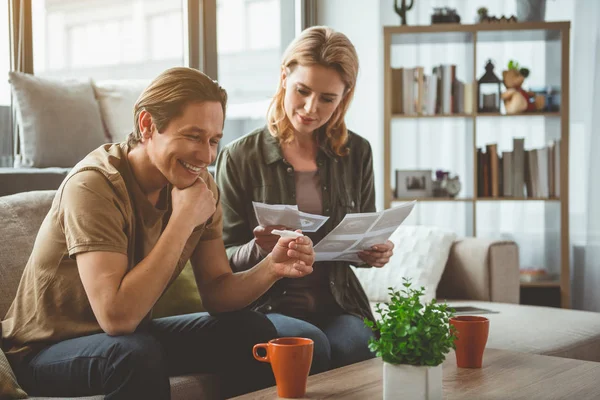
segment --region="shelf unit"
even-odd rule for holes
[[[473,140],[472,146],[474,174],[473,178],[474,196],[464,198],[418,198],[418,202],[472,202],[472,231],[475,236],[477,232],[476,224],[477,204],[482,202],[525,201],[560,202],[560,279],[555,281],[521,283],[521,290],[547,288],[560,288],[560,305],[564,308],[570,308],[569,211],[568,177],[569,173],[568,157],[569,148],[569,53],[570,22],[518,22],[520,23],[449,24],[441,24],[426,26],[394,26],[384,27],[384,173],[385,192],[384,197],[384,205],[387,209],[395,202],[414,200],[393,198],[391,183],[392,120],[415,119],[458,118],[472,120]],[[559,41],[561,55],[560,60],[561,74],[560,81],[561,101],[560,112],[532,112],[508,115],[497,113],[479,113],[435,115],[405,115],[392,113],[392,78],[391,49],[393,45],[456,43],[471,44],[473,51],[472,80],[473,91],[472,96],[475,108],[477,103],[477,74],[482,72],[477,64],[477,42],[505,42],[507,41]],[[560,119],[560,198],[484,197],[477,197],[477,155],[476,146],[478,118],[516,118],[534,117],[555,118]]]

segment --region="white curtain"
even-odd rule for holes
[[[571,186],[570,190],[572,207],[571,233],[573,242],[572,285],[572,307],[580,309],[600,312],[600,224],[600,155],[600,138],[599,134],[600,118],[600,2],[592,0],[576,0],[572,31],[573,41],[571,87],[571,130],[576,136],[571,138]]]
[[[600,45],[599,40],[600,2],[596,0],[546,0],[546,21],[571,21],[570,126],[570,224],[572,259],[571,267],[573,282],[572,307],[600,311],[600,294],[597,289],[600,285],[600,210],[597,205],[600,194],[598,183],[600,174],[600,138],[591,132],[600,122]],[[409,120],[394,121],[392,125],[392,169],[447,169],[459,175],[463,184],[462,197],[473,197],[473,176],[472,129],[470,120],[457,119]],[[477,202],[477,235],[516,240],[520,248],[520,262],[523,267],[542,267],[553,273],[560,272],[560,206],[558,202]],[[483,75],[486,58],[492,58],[499,78],[511,59],[518,60],[521,65],[530,68],[531,72],[525,83],[526,87],[560,86],[560,72],[555,69],[561,62],[549,63],[544,59],[556,60],[557,47],[536,42],[512,42],[507,44],[491,43],[482,44],[477,48],[476,77]],[[476,147],[497,142],[499,151],[512,149],[512,136],[525,137],[525,149],[542,147],[549,141],[560,137],[560,124],[558,118],[541,117],[515,118],[478,118]],[[457,63],[457,78],[466,82],[472,75],[471,49],[466,44],[443,44],[423,46],[394,46],[391,56],[392,66],[424,66],[427,74],[433,65],[441,63]],[[417,0],[407,15],[408,25],[428,25],[434,7],[456,8],[462,23],[476,23],[478,7],[487,7],[489,16],[516,15],[516,2],[504,0]],[[466,235],[472,234],[471,203],[420,203],[410,222],[447,227]],[[383,25],[399,25],[399,18],[393,11],[393,0],[381,0],[381,19]]]

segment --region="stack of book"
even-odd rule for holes
[[[392,68],[392,113],[408,115],[472,114],[473,110],[473,84],[460,81],[456,77],[456,64],[443,64],[433,68],[431,75],[426,75],[424,67],[420,66],[409,68]]]
[[[481,148],[477,148],[477,197],[556,198],[560,197],[560,140],[555,140],[542,148],[525,150],[523,138],[513,138],[513,151],[499,151],[496,143],[488,144]]]

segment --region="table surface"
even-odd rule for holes
[[[444,399],[600,399],[600,363],[492,349],[485,349],[483,367],[479,369],[465,369],[457,367],[454,352],[449,353],[443,365],[443,387]],[[327,398],[346,399],[381,399],[383,394],[382,361],[377,358],[308,377],[306,399],[323,399]],[[277,399],[276,387],[271,387],[263,390],[241,396],[235,399]]]

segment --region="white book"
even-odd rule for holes
[[[549,197],[549,189],[548,184],[549,180],[548,175],[548,149],[545,147],[536,150],[537,156],[537,161],[539,189],[539,197],[545,198]]]

